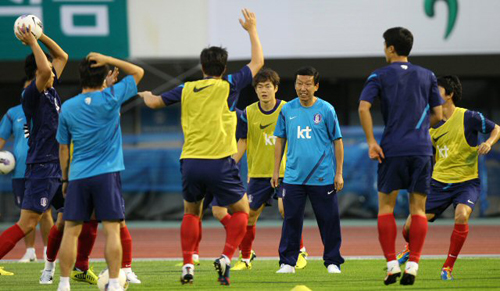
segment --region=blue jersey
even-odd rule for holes
[[[115,85],[104,90],[80,94],[63,103],[57,135],[57,139],[60,144],[69,145],[72,141],[74,146],[70,169],[69,180],[74,180],[96,176],[101,174],[117,172],[125,169],[123,160],[122,137],[120,123],[120,108],[123,103],[137,94],[137,87],[133,76],[127,76]]]
[[[60,98],[57,92],[53,87],[40,93],[36,86],[36,80],[33,80],[29,86],[25,88],[22,94],[22,107],[26,117],[28,134],[28,143],[29,147],[26,164],[47,163],[59,163],[59,147],[56,138],[61,102]],[[53,82],[57,85],[57,76]]]
[[[303,107],[297,97],[283,106],[275,129],[274,136],[287,139],[288,145],[286,168],[284,179],[284,183],[290,184],[309,185],[326,185],[333,184],[334,180],[335,170],[333,141],[342,137],[336,113],[333,106],[327,102],[319,98],[311,107]]]
[[[14,179],[24,178],[26,166],[26,159],[28,151],[28,141],[25,135],[24,130],[24,126],[26,123],[26,119],[21,105],[19,105],[9,109],[2,119],[0,123],[0,137],[7,141],[11,135],[14,135],[14,144],[13,153],[16,160],[16,165],[13,174]]]
[[[396,62],[375,71],[369,76],[361,95],[360,100],[373,103],[376,98],[380,98],[382,111],[385,127],[380,145],[386,157],[422,155],[432,156],[432,145],[429,133],[430,121],[430,108],[438,106],[444,102],[439,93],[436,76],[430,71],[407,62]]]

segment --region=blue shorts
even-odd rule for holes
[[[66,197],[65,206],[64,220],[73,221],[89,221],[94,210],[95,210],[96,219],[100,221],[110,221],[123,220],[125,216],[125,212],[124,201],[121,192],[121,179],[119,171],[112,173],[107,173],[87,178],[72,180],[69,183]]]
[[[16,179],[12,179],[12,185],[15,202],[16,206],[18,206],[20,209],[23,201],[25,189],[25,179],[23,178],[14,178]]]
[[[204,210],[210,207],[210,208],[214,206],[221,206],[218,202],[216,198],[210,193],[206,193],[203,202],[203,210]]]
[[[426,213],[431,213],[436,215],[431,221],[433,221],[447,209],[452,203],[455,209],[458,204],[465,204],[473,209],[480,195],[481,188],[480,187],[480,179],[475,179],[459,183],[442,183],[433,179],[431,180],[431,193],[427,196],[426,207]]]
[[[262,205],[271,206],[274,196],[277,196],[281,198],[283,189],[282,182],[276,191],[270,184],[271,178],[250,178],[248,185],[247,192],[251,210],[252,209],[255,210],[259,209]]]
[[[218,206],[229,206],[241,200],[245,193],[244,187],[240,177],[238,168],[234,160],[230,157],[212,160],[208,159],[181,159],[181,166],[183,193],[184,200],[188,202],[196,202],[202,200],[208,192],[212,194],[217,200]]]
[[[402,156],[400,157],[388,157],[382,160],[382,163],[378,165],[378,191],[382,193],[389,194],[393,191],[402,189],[406,189],[410,193],[414,193],[416,192],[428,195],[430,192],[430,183],[432,172],[432,156]]]
[[[51,163],[46,164],[31,164],[27,165],[25,177],[25,190],[21,208],[26,210],[30,210],[41,214],[47,211],[52,204],[58,212],[62,211],[63,204],[61,203],[62,195],[60,177],[61,173],[59,164]]]

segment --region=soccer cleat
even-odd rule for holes
[[[401,270],[397,261],[396,260],[392,260],[394,261],[387,262],[387,275],[385,279],[384,280],[384,284],[386,285],[394,284],[401,275]]]
[[[39,283],[44,285],[53,284],[53,278],[55,270],[55,269],[50,270],[44,269],[40,278]]]
[[[232,269],[233,271],[248,270],[252,269],[252,263],[245,260],[239,260]]]
[[[181,278],[180,280],[182,285],[187,284],[192,284],[194,280],[194,266],[191,264],[187,264],[182,267],[182,273]]]
[[[96,285],[98,280],[98,276],[93,272],[93,267],[90,267],[89,269],[85,271],[81,271],[80,269],[76,268],[73,269],[70,276],[73,280],[82,282],[86,282],[92,285]]]
[[[304,251],[303,251],[301,252],[300,252],[297,260],[296,267],[294,268],[299,269],[304,269],[307,265],[307,259],[308,253]]]
[[[418,269],[418,264],[410,261],[406,265],[406,267],[400,282],[401,285],[412,285],[414,284]]]
[[[230,285],[230,269],[231,269],[230,265],[226,265],[226,260],[224,256],[221,256],[221,257],[215,260],[214,263],[214,267],[216,271],[217,271],[219,276],[218,281],[219,281],[221,285]]]
[[[27,249],[25,254],[23,256],[18,262],[22,263],[37,262],[37,261],[36,252],[35,254],[34,249],[30,250],[31,249]]]
[[[281,264],[280,269],[275,273],[283,273],[281,274],[288,273],[295,273],[295,267],[294,267],[290,265],[285,264]]]
[[[404,250],[398,254],[396,258],[397,258],[399,265],[401,265],[405,264],[408,260],[410,255],[409,244],[407,243]]]
[[[70,284],[66,285],[60,283],[58,286],[58,287],[57,291],[70,291],[71,289],[70,290],[70,285],[68,285]]]
[[[251,262],[256,258],[257,258],[256,254],[254,250],[251,250],[250,262]],[[241,251],[240,251],[238,259],[240,262],[243,258],[242,257],[242,255]]]
[[[336,274],[340,274],[341,272],[340,268],[336,265],[335,264],[331,264],[327,266],[328,273]]]
[[[132,284],[141,284],[141,282],[138,278],[136,274],[130,269],[132,268],[126,268],[127,270],[124,269],[124,271],[126,275],[127,281]]]
[[[454,280],[453,276],[452,275],[452,269],[449,267],[443,267],[441,273],[441,279],[444,280]]]
[[[0,276],[11,276],[15,274],[11,272],[9,272],[4,270],[4,267],[0,267]]]

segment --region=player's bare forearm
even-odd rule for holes
[[[253,31],[249,31],[250,38],[251,42],[252,52],[252,57],[251,61],[248,65],[250,69],[252,72],[252,76],[255,76],[264,65],[264,58],[262,46],[258,35],[258,33],[256,27]]]
[[[138,94],[141,99],[142,97],[146,106],[152,109],[157,109],[166,107],[165,103],[161,97],[153,94],[149,91],[145,91],[143,92],[139,92]]]
[[[233,155],[233,159],[234,159],[236,163],[239,163],[241,160],[246,151],[247,147],[247,139],[239,139],[237,145],[237,153]]]
[[[1,151],[4,147],[6,143],[6,140],[2,138],[0,138],[0,149]]]
[[[500,127],[499,125],[495,125],[495,127],[491,133],[490,132],[490,137],[485,141],[491,146],[492,146],[497,143],[500,138]]]
[[[434,106],[431,110],[430,119],[430,126],[432,127],[438,124],[443,118],[443,113],[442,106],[440,105],[435,107]]]
[[[70,154],[69,145],[60,144],[59,147],[59,157],[62,174],[62,178],[63,180],[67,180],[68,179],[69,167]]]
[[[55,71],[56,71],[57,76],[59,79],[67,63],[69,57],[67,53],[54,41],[51,38],[44,34],[42,34],[39,39],[48,49],[53,59],[52,63]]]
[[[250,62],[248,65],[252,73],[252,76],[255,76],[260,69],[261,69],[264,64],[264,57],[262,48],[260,40],[258,35],[257,28],[257,22],[255,14],[251,11],[247,9],[243,9],[242,12],[244,19],[245,20],[239,19],[241,25],[248,33],[250,37],[251,45],[251,51],[252,57]]]
[[[35,57],[35,61],[37,65],[37,69],[39,73],[36,79],[36,86],[39,92],[44,91],[47,83],[51,77],[51,73],[52,74],[49,62],[43,51],[37,42],[30,46],[32,50]]]
[[[336,164],[336,174],[338,174],[342,175],[343,173],[344,152],[344,148],[342,139],[340,138],[335,140],[334,141],[335,154]]]
[[[278,137],[276,138],[275,149],[275,162],[273,172],[273,177],[271,180],[271,184],[274,188],[278,187],[279,181],[280,168],[283,155],[286,142],[286,140],[287,139]]]
[[[368,143],[376,143],[376,141],[374,137],[373,128],[373,123],[372,116],[370,111],[371,107],[371,103],[370,103],[366,101],[360,101],[359,107],[358,110],[359,115],[361,124],[365,133],[366,138]]]

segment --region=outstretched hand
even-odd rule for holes
[[[108,62],[108,56],[103,55],[95,52],[92,52],[87,55],[87,59],[90,61],[96,62],[94,63],[96,64],[91,64],[91,68],[103,66],[107,64]]]
[[[246,31],[250,31],[256,29],[257,20],[256,19],[255,13],[254,13],[249,10],[245,8],[245,9],[242,10],[242,13],[244,17],[244,20],[240,19],[239,20],[239,21],[241,25]]]
[[[117,82],[119,73],[119,70],[116,66],[114,69],[109,71],[107,76],[106,79],[106,85],[107,87],[111,87],[113,84]]]

